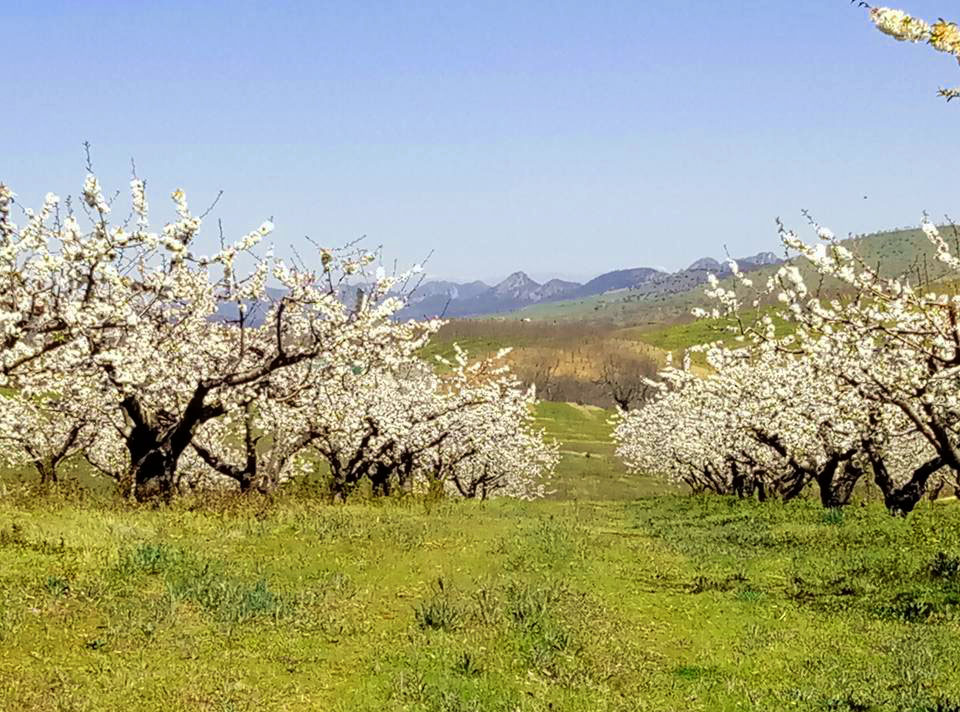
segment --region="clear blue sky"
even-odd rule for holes
[[[332,246],[362,235],[408,264],[435,248],[430,270],[442,276],[494,278],[514,270],[587,276],[612,268],[646,265],[681,267],[700,255],[743,254],[778,246],[773,220],[778,214],[800,227],[803,207],[842,234],[917,223],[923,211],[960,213],[955,178],[960,102],[948,105],[934,95],[938,86],[960,84],[956,63],[923,47],[902,45],[879,34],[847,0],[781,0],[618,2],[133,2],[4,1],[4,109],[0,114],[0,178],[33,204],[47,191],[75,194],[83,179],[82,140],[92,141],[96,168],[108,186],[126,187],[130,156],[149,183],[154,207],[175,187],[183,187],[197,208],[225,189],[218,211],[230,233],[239,234],[274,215],[278,253],[309,235]],[[909,0],[916,15],[960,19],[956,1]]]

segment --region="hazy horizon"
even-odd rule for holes
[[[240,235],[272,215],[278,254],[309,236],[327,245],[342,244],[364,234],[402,264],[418,262],[433,250],[429,272],[443,279],[472,280],[515,272],[591,276],[624,267],[653,266],[676,270],[700,257],[777,250],[776,216],[801,229],[803,208],[842,235],[918,224],[924,210],[935,216],[957,211],[951,187],[937,167],[952,160],[954,148],[944,141],[955,126],[957,108],[936,98],[936,89],[952,79],[953,63],[920,47],[900,46],[871,27],[865,12],[844,0],[814,0],[801,4],[756,0],[731,7],[695,0],[683,4],[611,2],[589,7],[576,3],[423,3],[411,8],[363,2],[347,5],[225,3],[144,5],[109,2],[7,3],[7,53],[17,59],[7,81],[9,109],[1,118],[0,178],[34,207],[47,191],[76,194],[84,178],[82,141],[93,143],[95,167],[109,189],[126,188],[131,156],[147,181],[157,219],[166,216],[166,194],[181,186],[198,209],[225,190],[216,212],[230,235]],[[919,0],[910,9],[926,18],[951,14],[953,4]]]

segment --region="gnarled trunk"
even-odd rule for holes
[[[373,467],[370,473],[370,479],[374,496],[378,496],[389,497],[392,492],[392,476],[395,468],[383,463],[379,463]]]
[[[173,494],[176,481],[177,467],[182,450],[176,452],[169,443],[157,442],[154,437],[128,441],[128,447],[131,457],[131,467],[125,487],[127,494],[142,502],[159,496],[170,498]]]
[[[826,508],[838,508],[848,505],[856,485],[864,475],[864,470],[855,463],[849,460],[841,462],[832,458],[827,464],[817,475],[816,480],[822,505]]]
[[[191,443],[196,430],[204,423],[225,413],[223,406],[211,406],[204,403],[210,389],[202,384],[197,386],[183,412],[179,417],[164,412],[156,413],[147,412],[135,396],[128,396],[120,403],[133,424],[126,441],[131,463],[126,482],[122,483],[126,493],[141,501],[159,496],[169,499],[174,493],[177,480],[177,468],[181,455]]]
[[[898,487],[890,476],[882,459],[872,462],[876,482],[884,497],[884,502],[888,510],[895,515],[904,516],[910,513],[925,495],[929,479],[945,465],[942,458],[937,456],[917,468],[911,475],[910,479]]]

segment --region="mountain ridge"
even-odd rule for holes
[[[534,280],[523,270],[515,271],[497,284],[488,286],[481,282],[460,283],[442,280],[427,281],[409,296],[407,306],[397,314],[399,318],[468,317],[507,313],[538,304],[590,297],[620,290],[635,290],[641,294],[668,294],[689,289],[707,281],[707,275],[712,272],[720,276],[731,274],[729,264],[710,257],[704,257],[695,261],[687,268],[671,273],[648,267],[636,267],[608,271],[584,283],[553,279],[542,284]],[[736,259],[739,269],[745,271],[781,262],[772,252],[762,252]]]

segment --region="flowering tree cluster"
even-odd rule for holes
[[[869,8],[869,14],[872,21],[880,31],[901,41],[927,44],[936,50],[954,57],[960,61],[960,28],[956,23],[941,19],[931,23],[910,15],[902,10],[885,7]],[[960,96],[960,88],[943,88],[938,92],[949,101]]]
[[[713,279],[708,294],[718,304],[708,315],[729,317],[739,342],[732,348],[718,343],[696,348],[705,353],[711,373],[697,378],[688,367],[664,370],[658,398],[648,407],[623,416],[616,430],[621,454],[633,468],[661,471],[700,490],[793,498],[812,482],[826,507],[846,504],[857,482],[869,474],[892,511],[909,512],[938,477],[947,477],[960,485],[960,296],[915,288],[904,278],[885,278],[839,242],[828,229],[815,225],[820,242],[809,245],[781,225],[781,241],[836,286],[829,294],[811,291],[797,264],[785,264],[759,289],[734,269],[734,288],[727,289]],[[791,325],[791,334],[778,336],[769,312],[753,322],[743,319],[745,302],[751,312],[772,296],[782,305],[779,315]],[[951,254],[936,225],[924,220],[923,229],[947,267],[960,271],[960,260]]]
[[[325,468],[335,494],[344,497],[366,478],[378,492],[435,485],[466,496],[541,496],[557,453],[532,426],[529,409],[535,397],[493,360],[472,362],[461,352],[445,374],[434,372],[417,355],[441,323],[399,322],[392,317],[403,304],[395,295],[411,273],[388,276],[381,266],[370,274],[376,255],[360,250],[320,250],[315,270],[254,251],[273,228],[269,222],[207,256],[194,250],[202,219],[191,211],[182,190],[171,194],[176,217],[158,232],[149,230],[146,184],[135,175],[130,184],[130,214],[116,223],[110,221],[116,205],[105,197],[96,176],[89,174],[77,205],[48,193],[40,212],[20,207],[10,189],[0,184],[0,455],[11,464],[31,463],[45,480],[56,481],[60,467],[83,458],[98,471],[116,480],[125,494],[138,497],[169,496],[189,486],[223,486],[268,492],[296,475]],[[23,224],[14,222],[14,210],[22,210]],[[358,277],[364,288],[346,289]],[[253,265],[242,274],[238,262]]]
[[[712,276],[707,294],[715,303],[713,310],[697,310],[698,317],[729,318],[736,345],[710,344],[694,348],[705,355],[710,374],[702,378],[691,373],[688,356],[682,368],[667,367],[656,384],[658,395],[649,406],[621,415],[615,433],[620,455],[633,469],[660,472],[697,490],[789,499],[814,485],[825,507],[843,506],[861,481],[874,481],[891,512],[909,513],[924,495],[948,480],[960,486],[960,297],[944,288],[960,272],[960,258],[952,254],[938,227],[925,218],[922,227],[948,272],[939,291],[912,284],[906,277],[886,278],[837,240],[832,232],[811,220],[818,242],[809,245],[778,222],[781,242],[798,257],[780,268],[765,284],[756,286],[732,264],[733,286],[727,289]],[[870,8],[870,18],[881,31],[905,41],[924,42],[960,59],[960,27],[943,19],[931,25],[896,9]],[[799,265],[816,274],[818,287],[811,290]],[[788,335],[777,332],[773,315],[789,324]],[[960,95],[955,89],[941,91],[949,99]],[[769,303],[781,305],[772,315]],[[761,314],[748,322],[744,314]]]

